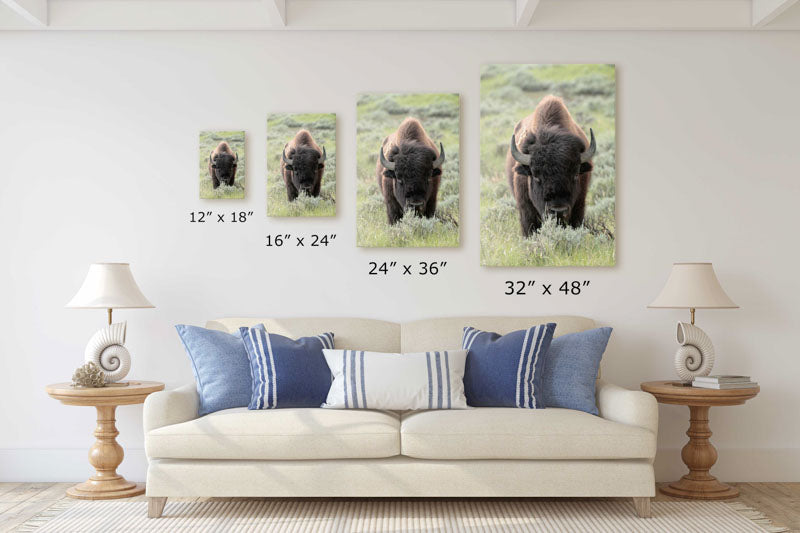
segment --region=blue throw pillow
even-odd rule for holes
[[[224,409],[247,406],[250,400],[251,378],[249,360],[239,332],[234,334],[193,326],[177,325],[176,329],[191,361],[200,402],[199,412],[200,416]]]
[[[502,336],[496,333],[484,332],[471,327],[464,327],[462,348],[468,350],[464,379],[465,393],[469,405],[479,407],[498,407],[545,408],[542,392],[542,369],[544,358],[552,339],[556,324],[549,323],[532,327],[526,330],[518,330]]]
[[[325,402],[332,380],[332,376],[321,350],[334,348],[334,333],[327,333],[314,337],[305,337],[294,340],[280,335],[268,333],[264,324],[249,328],[243,327],[239,329],[249,358],[252,377],[252,388],[248,409],[292,408],[301,407],[319,407]]]
[[[595,415],[599,415],[595,395],[595,384],[601,360],[612,332],[610,326],[564,335],[553,339],[545,359],[543,374],[544,401],[546,407],[558,407],[579,410]]]

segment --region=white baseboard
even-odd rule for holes
[[[722,481],[755,482],[800,482],[800,449],[718,449],[718,460],[710,472]],[[674,481],[689,471],[682,462],[680,449],[658,449],[654,466],[656,481]]]
[[[88,461],[88,449],[0,449],[0,482],[79,482],[84,481],[95,472]],[[124,449],[124,459],[117,471],[130,481],[141,482],[146,480],[147,461],[144,449]]]
[[[87,449],[0,449],[0,482],[77,482],[85,480],[93,472],[87,458]],[[711,472],[722,480],[749,482],[769,481],[774,482],[800,482],[800,449],[719,449],[719,460]],[[686,472],[680,457],[680,449],[668,450],[659,450],[654,466],[657,481],[671,481],[677,479]],[[143,482],[146,478],[147,460],[143,449],[125,449],[125,459],[117,471],[131,481]]]

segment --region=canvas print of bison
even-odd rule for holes
[[[361,247],[455,247],[459,245],[459,206],[460,98],[458,94],[444,93],[378,94],[360,94],[357,101],[357,245]]]
[[[538,65],[494,65],[483,66],[481,75],[481,264],[487,266],[611,266],[615,264],[615,138],[616,82],[614,65],[598,64]]]
[[[291,216],[299,217],[332,216],[336,214],[335,198],[336,194],[336,115],[329,113],[270,113],[267,118],[267,215],[276,217]]]
[[[245,131],[201,131],[199,137],[199,195],[201,199],[241,199],[245,197]]]

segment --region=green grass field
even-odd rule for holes
[[[459,245],[459,206],[460,100],[458,94],[371,94],[359,94],[357,106],[357,245],[361,247],[455,247]],[[446,158],[443,168],[435,217],[429,219],[407,214],[395,226],[389,226],[382,194],[378,187],[375,169],[380,147],[385,137],[394,132],[406,117],[414,117],[420,120],[427,133],[436,143],[441,142],[444,147]]]
[[[246,158],[245,149],[245,131],[201,131],[199,137],[199,195],[201,199],[243,199],[245,195]],[[238,155],[238,163],[234,186],[221,185],[215,190],[208,170],[208,162],[210,153],[222,141],[226,141]]]
[[[336,114],[312,113],[300,114],[274,113],[267,116],[267,215],[274,217],[314,217],[335,216],[336,212],[335,198],[336,194]],[[313,198],[302,194],[293,202],[288,201],[286,187],[280,172],[281,153],[286,143],[292,139],[300,129],[307,129],[320,147],[324,145],[327,156],[321,189],[319,197]]]
[[[615,130],[616,90],[615,69],[613,65],[495,65],[483,66],[481,79],[481,264],[487,266],[613,266],[615,262]],[[504,170],[506,152],[516,122],[531,113],[542,97],[552,93],[563,98],[573,117],[588,135],[590,126],[594,130],[597,143],[591,186],[588,195],[584,225],[578,229],[559,227],[548,219],[537,234],[525,239],[521,234],[518,212]]]

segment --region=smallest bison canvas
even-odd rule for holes
[[[335,131],[336,123],[334,114],[269,114],[267,124],[268,216],[335,216]]]
[[[199,177],[200,199],[240,199],[245,197],[245,131],[202,131],[199,137],[200,170]]]

